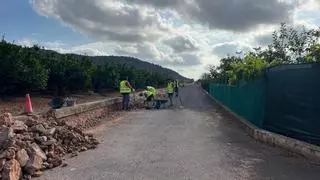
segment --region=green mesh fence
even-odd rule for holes
[[[239,82],[236,86],[232,86],[224,84],[216,84],[210,83],[209,88],[209,92],[213,97],[226,106],[235,113],[240,116],[249,121],[258,127],[262,128],[264,116],[265,102],[265,89],[266,83],[264,79],[260,79],[250,82]]]
[[[320,63],[315,64],[284,65],[267,70],[266,77],[268,83],[266,87],[266,99],[265,118],[263,126],[265,129],[314,144],[320,145],[320,94]]]
[[[240,82],[235,86],[231,86],[224,84],[218,84],[210,83],[208,89],[211,95],[235,113],[247,120],[258,127],[290,137],[318,145],[320,145],[320,94],[320,63],[314,64],[282,65],[267,70],[264,78],[250,82]]]

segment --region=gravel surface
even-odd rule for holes
[[[183,180],[187,179],[212,180],[268,180],[272,179],[279,180],[318,180],[320,176],[320,167],[310,163],[299,157],[295,157],[280,149],[257,142],[248,136],[230,116],[226,114],[217,106],[195,85],[190,85],[181,90],[180,98],[175,99],[176,108],[161,110],[143,110],[130,112],[122,119],[113,124],[104,127],[99,133],[101,143],[96,150],[85,152],[75,158],[69,160],[67,167],[45,172],[41,179],[81,180],[136,179]]]

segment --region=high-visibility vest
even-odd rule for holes
[[[148,97],[152,95],[152,92],[147,90],[146,90],[143,92],[147,95],[145,96]]]
[[[169,82],[167,86],[167,92],[169,93],[173,93],[174,92],[174,88],[173,85],[174,87],[173,82]]]
[[[131,93],[131,88],[126,85],[127,81],[125,80],[124,80],[120,82],[120,93]]]
[[[156,96],[156,89],[155,88],[151,86],[147,86],[147,91],[151,94],[149,95],[148,93],[148,96],[152,96],[150,95]]]

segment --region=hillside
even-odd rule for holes
[[[141,69],[146,70],[152,72],[164,73],[173,78],[180,80],[191,80],[181,75],[175,71],[161,66],[156,64],[151,63],[141,60],[137,58],[125,56],[89,56],[92,60],[94,64],[98,65],[113,64],[113,65],[120,64],[125,64],[130,67],[134,67],[138,69]],[[67,54],[73,56],[77,59],[84,59],[84,57],[88,57],[87,56],[76,54]],[[43,50],[45,54],[46,53],[55,54],[60,54],[56,52],[51,50]]]
[[[119,81],[125,77],[129,77],[133,86],[137,88],[142,88],[148,85],[158,87],[162,87],[166,85],[168,79],[189,80],[176,72],[166,68],[130,57],[116,56],[87,56],[72,54],[63,54],[50,50],[46,50],[38,46],[28,47],[24,47],[1,40],[0,43],[0,94],[22,94],[26,92],[38,92],[40,91],[45,93],[54,92],[58,94],[64,94],[68,92],[87,92],[88,90],[99,91],[106,89],[118,89]],[[106,64],[109,66],[104,66]]]
[[[162,73],[167,74],[167,75],[176,79],[183,80],[191,80],[170,69],[162,67],[162,66],[147,62],[136,58],[123,56],[91,56],[93,63],[97,65],[114,64],[125,64],[130,67],[134,67],[138,69],[142,69],[154,72]],[[85,56],[72,54],[75,56],[80,59],[81,59]]]

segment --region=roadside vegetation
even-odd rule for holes
[[[124,64],[118,63],[94,64],[91,56],[82,56],[71,54],[62,54],[52,51],[46,50],[36,45],[32,47],[24,47],[7,42],[4,37],[0,42],[0,95],[17,94],[22,94],[28,92],[41,92],[48,93],[54,92],[62,95],[68,92],[79,92],[98,91],[108,89],[118,89],[119,80],[128,76],[130,81],[135,88],[142,88],[146,85],[152,85],[156,87],[164,86],[167,79],[170,78],[168,74],[144,69],[140,69]],[[112,56],[112,61],[115,62],[122,60],[123,57]]]
[[[249,81],[263,75],[266,69],[283,64],[292,64],[315,63],[320,61],[320,45],[319,41],[320,33],[320,29],[312,29],[308,30],[304,27],[296,27],[287,25],[283,23],[278,30],[273,32],[272,37],[272,43],[265,47],[257,47],[245,54],[244,58],[233,56],[229,56],[221,59],[218,66],[211,65],[208,72],[204,73],[201,78],[202,84],[206,90],[209,82],[234,85],[241,80]]]

